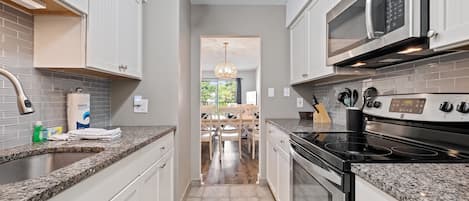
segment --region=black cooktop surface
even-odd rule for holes
[[[340,169],[345,170],[350,168],[350,163],[369,163],[392,162],[412,163],[427,162],[425,163],[434,162],[442,163],[449,162],[469,162],[469,155],[453,150],[449,150],[415,143],[400,139],[369,133],[298,133],[291,136],[292,140],[312,153],[319,156],[327,162],[332,164]]]

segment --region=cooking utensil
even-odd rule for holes
[[[342,92],[338,94],[338,98],[337,100],[345,106],[348,107],[348,106],[345,101],[345,100],[347,96],[346,92]]]
[[[370,87],[366,89],[363,94],[363,100],[364,98],[363,104],[361,110],[363,110],[366,104],[371,101],[375,99],[378,94],[378,90],[374,87]]]
[[[355,88],[353,91],[352,98],[353,100],[352,107],[355,107],[356,103],[357,103],[359,98],[359,94],[357,90]]]

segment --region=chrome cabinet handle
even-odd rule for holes
[[[433,38],[438,36],[438,33],[434,30],[432,29],[427,32],[427,37],[429,38]]]

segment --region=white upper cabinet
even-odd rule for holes
[[[309,5],[305,12],[307,13],[308,19],[308,63],[307,65],[309,69],[310,76],[307,77],[308,79],[322,77],[334,73],[334,67],[326,65],[327,51],[327,29],[326,14],[334,5],[340,1],[338,0],[319,0],[313,4]]]
[[[64,5],[73,9],[74,10],[83,14],[87,14],[88,12],[88,5],[89,1],[87,0],[55,0],[58,1],[60,3],[64,4]]]
[[[298,18],[292,25],[290,29],[290,49],[291,83],[295,83],[307,78],[309,75],[309,70],[307,66],[307,34],[308,34],[307,19],[305,14],[301,14]]]
[[[289,27],[294,20],[300,13],[308,3],[311,0],[287,0],[286,5],[286,26]]]
[[[47,69],[68,71],[76,73],[88,74],[106,77],[125,77],[133,79],[142,79],[142,0],[61,0],[66,1],[71,5],[73,1],[77,7],[85,5],[78,2],[87,1],[87,15],[71,16],[49,15],[35,15],[34,46],[34,66],[37,68],[47,68]]]
[[[430,0],[430,32],[436,33],[434,34],[429,33],[430,38],[430,48],[438,50],[442,50],[460,47],[469,45],[469,1],[465,0]]]
[[[142,57],[141,58],[142,52],[142,0],[119,0],[118,31],[118,38],[117,36],[118,44],[118,63],[122,70],[126,73],[140,77],[141,73]]]
[[[119,7],[118,3],[123,0],[115,1],[117,0],[91,0],[88,17],[87,46],[87,61],[86,63],[88,67],[92,67],[97,69],[101,69],[113,72],[119,72],[118,66],[118,43],[119,39],[117,34],[119,30],[118,27],[118,17],[120,14],[118,9]]]

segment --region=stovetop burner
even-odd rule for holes
[[[325,144],[325,148],[331,151],[336,152],[343,154],[346,154],[362,156],[386,156],[392,154],[392,150],[388,148],[382,146],[376,145],[370,146],[372,145],[361,143],[355,143],[343,142],[341,143],[331,143]]]
[[[439,152],[428,149],[415,147],[392,147],[391,150],[397,153],[413,156],[427,157],[438,156],[438,153]]]

